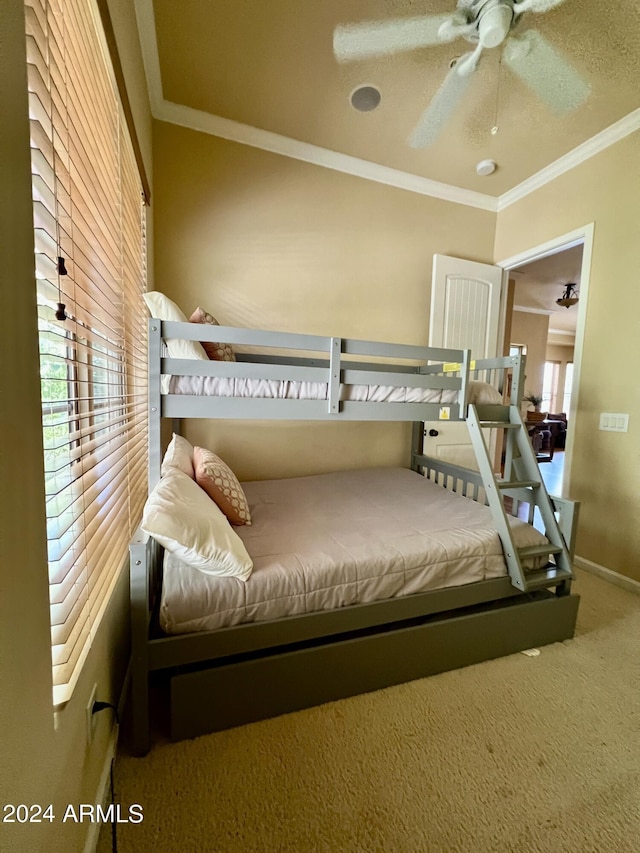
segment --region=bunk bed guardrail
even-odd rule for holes
[[[501,391],[507,388],[506,373],[513,374],[509,397],[512,402],[521,394],[521,369],[523,361],[519,356],[472,361],[470,350],[421,346],[200,324],[169,322],[151,318],[149,322],[149,393],[151,464],[149,484],[152,488],[159,477],[159,422],[162,417],[176,420],[188,417],[289,419],[293,420],[428,421],[465,419],[470,379],[491,383]],[[162,376],[320,383],[328,388],[324,399],[294,399],[267,397],[246,397],[180,393],[161,393]],[[236,362],[168,358],[164,341],[173,338],[191,341],[228,343],[246,349],[236,353]],[[382,386],[386,388],[407,390],[409,398],[419,400],[421,391],[445,392],[446,402],[399,402],[340,398],[340,388],[351,386]]]
[[[459,419],[463,410],[469,372],[470,352],[466,350],[427,347],[228,327],[156,321],[152,319],[149,325],[151,388],[160,397],[160,374],[169,375],[325,383],[328,387],[327,400],[241,400],[229,397],[230,405],[225,405],[225,398],[214,399],[215,417],[237,417],[243,407],[251,417],[256,404],[276,403],[265,408],[267,416],[319,419],[333,418],[389,420],[440,419],[438,403],[375,403],[339,400],[340,385],[376,385],[457,392],[455,401],[449,402],[448,418]],[[277,351],[274,355],[248,351],[236,353],[236,361],[207,361],[161,357],[161,340],[166,338],[227,343]],[[206,397],[197,396],[198,402],[181,399],[177,404],[170,393],[166,398],[163,414],[171,418],[176,408],[182,414],[193,407],[195,416],[205,416]],[[306,354],[292,356],[292,350]],[[356,357],[347,361],[346,356]]]

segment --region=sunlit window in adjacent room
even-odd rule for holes
[[[559,369],[559,363],[554,361],[546,361],[544,367],[542,395],[542,410],[552,412],[556,412],[556,404],[558,387]]]
[[[566,364],[565,375],[565,379],[563,399],[562,411],[568,414],[570,409],[573,380],[573,372],[574,364],[570,362]]]

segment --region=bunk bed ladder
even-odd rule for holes
[[[531,442],[517,406],[499,407],[469,405],[467,423],[487,498],[503,547],[508,570],[514,587],[527,592],[554,586],[558,595],[569,594],[572,575],[571,563],[566,544],[557,522],[552,503],[544,484]],[[529,523],[533,521],[536,506],[539,511],[548,545],[520,548],[516,547],[504,503],[505,497],[530,504]],[[483,432],[486,428],[506,431],[504,473],[501,478],[494,473],[490,452]],[[523,568],[525,561],[533,558],[547,558],[544,567],[531,570]]]

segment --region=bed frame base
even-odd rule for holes
[[[217,731],[390,686],[573,637],[579,600],[577,595],[558,596],[546,591],[525,596],[400,624],[307,644],[283,650],[276,649],[257,657],[237,656],[208,668],[174,674],[171,678],[171,739],[178,740]]]

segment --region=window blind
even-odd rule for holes
[[[147,426],[146,383],[146,312],[142,298],[146,279],[144,213],[140,178],[95,9],[88,0],[27,0],[25,7],[31,138],[37,310],[40,358],[54,702],[57,706],[69,700],[112,590],[126,558],[129,539],[139,520],[146,493]]]

